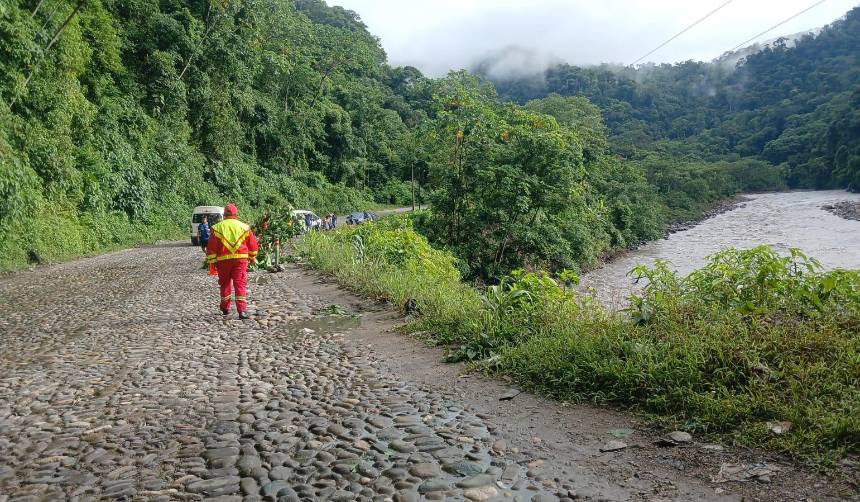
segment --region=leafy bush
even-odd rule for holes
[[[494,358],[505,349],[525,342],[535,334],[534,327],[553,322],[561,315],[576,316],[581,308],[571,288],[579,279],[575,273],[566,270],[560,274],[566,282],[564,286],[544,272],[536,273],[517,270],[499,284],[487,287],[481,294],[482,331],[479,337],[465,341],[451,357],[455,359],[478,360],[488,358]]]
[[[375,200],[380,203],[402,206],[411,204],[412,200],[412,186],[410,182],[404,181],[395,181],[393,180],[388,182],[375,192]]]
[[[727,250],[711,257],[706,266],[681,279],[663,264],[634,270],[635,275],[649,282],[642,293],[631,297],[631,317],[591,312],[560,316],[557,321],[533,326],[539,331],[524,343],[504,352],[498,368],[557,397],[625,403],[675,418],[691,430],[737,434],[741,439],[818,460],[828,460],[860,448],[860,396],[855,389],[860,366],[860,272],[841,270],[822,272],[818,263],[795,250],[783,257],[765,246],[747,250]],[[765,422],[787,420],[795,424],[791,433],[780,437],[767,431]]]
[[[788,256],[781,256],[766,245],[747,250],[729,249],[712,255],[707,265],[682,279],[677,278],[664,263],[659,263],[652,269],[639,267],[633,271],[640,278],[648,278],[649,285],[641,296],[634,297],[635,308],[653,311],[666,307],[669,299],[678,303],[672,307],[707,306],[744,315],[806,319],[815,316],[849,313],[860,306],[860,274],[840,269],[824,273],[819,263],[796,249],[791,249]]]

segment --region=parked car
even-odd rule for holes
[[[223,207],[219,206],[198,206],[193,209],[192,213],[190,233],[192,246],[200,246],[198,228],[203,219],[204,216],[208,217],[208,224],[211,226],[219,222],[223,217]]]
[[[307,210],[293,210],[290,214],[305,226],[305,231],[313,229],[319,229],[321,224],[321,218],[317,215],[311,211]],[[308,222],[310,223],[308,226]]]
[[[376,213],[368,211],[362,212],[355,212],[348,215],[346,219],[346,223],[350,225],[354,225],[361,224],[368,221],[372,221],[378,219],[378,215]]]

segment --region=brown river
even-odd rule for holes
[[[680,273],[686,274],[703,265],[707,256],[729,247],[744,249],[767,243],[779,252],[786,252],[791,248],[797,248],[820,261],[824,268],[860,268],[860,221],[846,220],[822,209],[821,206],[847,200],[860,201],[860,195],[836,190],[823,191],[801,191],[745,195],[746,200],[735,209],[709,219],[690,229],[672,234],[668,238],[649,243],[614,260],[603,267],[583,276],[581,287],[593,289],[597,297],[607,306],[620,307],[626,303],[626,299],[636,287],[626,274],[637,264],[651,265],[658,259],[668,261],[671,267]]]

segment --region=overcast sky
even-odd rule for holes
[[[373,34],[380,38],[392,64],[416,66],[428,75],[444,75],[449,69],[469,67],[476,59],[506,47],[526,49],[529,56],[520,60],[525,65],[540,64],[548,60],[562,60],[575,64],[592,64],[606,62],[629,64],[727,0],[368,0],[328,0],[329,4],[339,5],[358,12]],[[718,12],[645,60],[657,62],[674,62],[692,59],[709,61],[747,39],[813,4],[815,0],[734,0]],[[860,1],[856,0],[829,0],[761,38],[765,40],[823,26],[842,16]]]

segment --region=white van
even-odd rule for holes
[[[191,241],[192,245],[196,246],[200,245],[198,227],[204,216],[208,216],[208,223],[210,227],[222,220],[224,209],[220,206],[198,206],[193,209],[190,229],[191,237]]]
[[[321,218],[313,212],[306,210],[292,210],[290,214],[305,226],[305,231],[313,229],[318,229],[321,225]],[[310,225],[306,224],[310,220]]]

